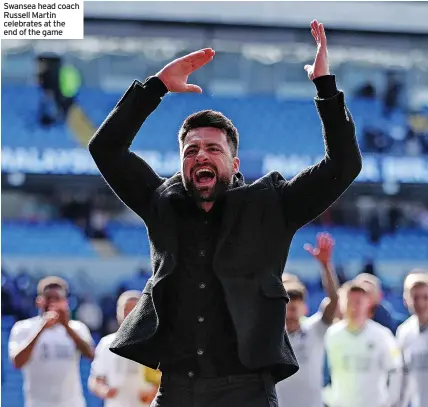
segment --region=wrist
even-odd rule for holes
[[[321,264],[325,272],[326,271],[327,271],[331,269],[332,265],[331,261],[329,260],[325,261],[321,261]]]

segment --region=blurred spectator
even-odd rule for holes
[[[399,81],[397,77],[395,72],[391,71],[387,71],[386,76],[387,84],[386,82],[386,87],[383,100],[384,104],[384,112],[385,116],[389,116],[395,108],[397,108],[399,104],[399,95],[403,87],[403,86]]]
[[[365,274],[369,274],[375,276],[376,276],[375,268],[374,265],[373,260],[368,258],[369,259],[366,259],[365,265],[364,265],[362,273]]]
[[[103,211],[98,209],[94,209],[90,214],[89,219],[89,223],[86,232],[87,236],[91,238],[98,239],[106,239],[106,234],[105,229],[107,225],[109,218],[108,214]]]
[[[121,281],[120,285],[120,289],[118,295],[122,294],[122,292],[130,290],[138,290],[142,291],[144,288],[148,280],[152,273],[142,265],[137,272],[132,276]]]
[[[367,98],[371,99],[375,98],[376,94],[376,90],[373,84],[369,82],[363,84],[357,91],[355,95],[356,97]]]
[[[392,140],[389,134],[382,128],[372,125],[370,126],[365,126],[363,129],[364,146],[364,150],[369,152],[384,153],[388,152],[392,145]]]
[[[371,243],[375,245],[379,244],[380,240],[382,236],[382,228],[380,222],[379,215],[375,212],[373,212],[370,218],[368,223],[369,235],[369,239]]]
[[[89,298],[83,301],[77,310],[76,314],[76,318],[81,321],[93,332],[100,332],[103,324],[103,313],[101,307],[95,302],[93,298]]]
[[[398,207],[394,206],[388,210],[388,230],[387,230],[390,234],[394,234],[397,230],[400,224],[402,217],[402,212]]]

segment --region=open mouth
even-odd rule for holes
[[[204,167],[206,168],[201,168],[196,171],[194,175],[194,179],[196,183],[202,186],[208,186],[215,182],[216,175],[214,171],[209,168]]]

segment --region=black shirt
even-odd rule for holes
[[[176,372],[207,377],[245,373],[249,372],[241,363],[238,356],[236,333],[226,303],[223,290],[220,282],[215,275],[212,266],[212,261],[217,242],[222,213],[223,202],[219,201],[215,203],[210,211],[206,212],[198,207],[190,197],[176,207],[179,220],[180,237],[179,256],[178,267],[168,279],[164,290],[163,325],[165,344],[165,360],[160,367],[161,371]]]

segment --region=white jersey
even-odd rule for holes
[[[85,407],[86,403],[83,396],[80,372],[80,359],[81,355],[72,339],[67,333],[64,326],[58,324],[44,330],[38,338],[29,360],[22,368],[24,383],[25,407]],[[16,322],[11,331],[9,342],[9,357],[13,357],[28,343],[43,324],[43,319],[40,316]],[[84,340],[92,344],[93,340],[89,329],[81,321],[70,321],[70,327]]]
[[[405,383],[406,390],[402,400],[402,407],[406,407],[411,400],[412,407],[423,407],[428,406],[428,326],[421,330],[418,320],[414,315],[397,328],[397,337],[398,343],[403,353],[405,368],[408,376],[404,379],[409,381]]]
[[[348,329],[347,321],[343,320],[335,324],[328,329],[325,339],[325,343],[328,361],[331,374],[331,385],[328,400],[325,400],[329,407],[389,407],[398,400],[400,391],[400,378],[402,363],[401,353],[393,335],[388,329],[369,319],[363,328],[357,332],[352,332]],[[393,377],[397,383],[390,382],[390,387],[387,381]],[[390,372],[395,372],[395,375],[389,375]]]
[[[329,325],[322,321],[322,314],[318,312],[309,318],[305,319],[301,324],[300,330],[288,334],[292,347],[294,351],[300,367],[297,373],[286,379],[278,383],[276,387],[278,397],[279,407],[297,406],[300,407],[322,407],[323,366],[324,360],[324,338]]]
[[[95,357],[92,363],[91,370],[91,377],[103,377],[110,388],[119,389],[116,397],[104,401],[104,407],[142,407],[145,405],[140,402],[139,395],[141,391],[145,389],[145,386],[152,386],[145,382],[143,366],[135,362],[119,356],[110,351],[109,348],[115,337],[115,332],[102,338],[95,351]]]

